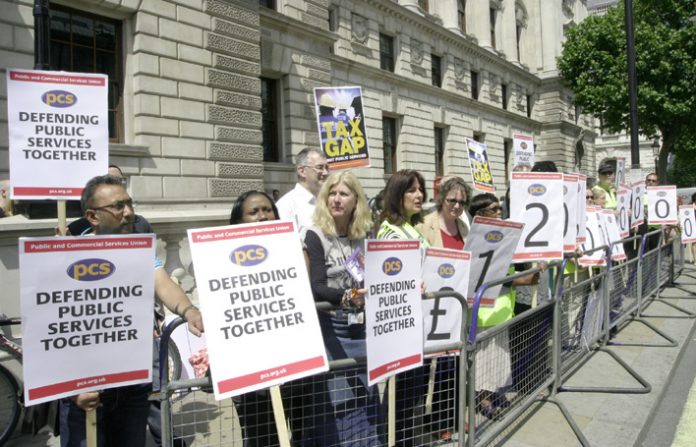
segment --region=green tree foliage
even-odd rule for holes
[[[661,135],[663,143],[659,159],[659,171],[664,179],[669,151],[674,152],[684,160],[696,158],[696,153],[687,154],[688,149],[696,149],[694,130],[696,126],[696,0],[634,0],[634,30],[636,49],[636,67],[638,87],[638,120],[640,132],[650,138]],[[590,17],[569,31],[558,65],[561,75],[575,92],[577,105],[600,119],[605,129],[612,132],[625,131],[630,127],[625,27],[623,1],[617,6],[610,9],[606,15]]]

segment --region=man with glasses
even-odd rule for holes
[[[85,411],[98,411],[97,416],[98,444],[103,445],[144,447],[146,443],[146,427],[150,405],[148,397],[152,387],[150,383],[120,387],[97,392],[83,393],[60,401],[60,434],[62,447],[73,447],[83,446],[85,441]],[[132,200],[126,191],[120,178],[107,175],[95,177],[88,182],[83,190],[81,202],[84,213],[95,235],[116,234],[133,234],[135,217]],[[178,286],[170,278],[159,259],[155,259],[155,296],[170,310],[188,321],[189,331],[198,337],[203,331],[203,324],[200,312]]]
[[[84,217],[82,217],[70,223],[67,227],[67,235],[82,235],[91,231],[91,227],[88,220]],[[143,217],[136,214],[133,225],[134,227],[134,233],[144,234],[153,233],[155,232],[149,222]],[[111,164],[108,168],[108,175],[119,178],[124,189],[127,187],[127,179],[119,166]]]
[[[329,169],[326,157],[321,150],[313,148],[306,148],[299,152],[296,158],[296,170],[298,181],[293,189],[282,197],[276,204],[281,219],[294,221],[298,231],[304,227],[313,226],[313,217],[317,195],[329,173]]]

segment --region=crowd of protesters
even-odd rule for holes
[[[282,197],[277,189],[271,194],[253,190],[241,194],[232,206],[229,224],[234,225],[280,219],[294,221],[303,244],[314,301],[331,304],[329,309],[317,311],[328,360],[366,357],[366,339],[364,312],[366,292],[361,276],[347,267],[347,260],[361,255],[367,238],[419,240],[422,246],[464,250],[473,216],[501,219],[510,212],[509,193],[501,201],[491,193],[473,195],[470,186],[461,177],[450,177],[443,181],[436,192],[434,211],[426,212],[427,196],[424,177],[416,170],[401,170],[391,175],[383,191],[369,203],[359,179],[349,171],[330,172],[326,158],[320,150],[304,149],[296,158],[297,185]],[[384,430],[386,408],[378,386],[369,386],[365,369],[358,374],[332,372],[282,388],[294,445],[309,446],[341,445],[358,447],[387,445]],[[85,445],[85,412],[97,410],[99,446],[144,446],[149,415],[149,430],[159,444],[159,408],[147,401],[152,389],[150,383],[76,395],[60,402],[60,434],[62,447]],[[111,165],[108,175],[94,177],[84,188],[81,203],[84,217],[71,223],[67,233],[76,236],[154,232],[146,219],[135,214],[121,168]],[[495,374],[477,372],[477,412],[493,420],[508,403],[502,391],[510,388],[517,379],[515,353],[510,353],[510,335],[506,332],[481,349],[481,354],[503,359]],[[265,389],[233,398],[247,447],[279,445],[269,394]],[[424,405],[430,362],[397,376],[396,445],[415,446],[414,415],[418,407]],[[504,284],[494,307],[478,309],[478,331],[501,324],[532,308],[526,294],[528,286],[539,284],[539,273]],[[154,259],[156,300],[189,322],[189,331],[198,336],[204,331],[200,312],[165,272],[159,259]],[[450,442],[456,429],[455,395],[452,388],[435,391],[434,413],[444,415],[427,423],[435,442]],[[611,163],[601,163],[598,170],[599,183],[587,190],[586,204],[608,209],[616,209],[615,168]],[[434,366],[436,387],[458,378],[458,369],[451,357]],[[0,184],[0,217],[11,215],[12,210],[7,197],[7,181]],[[312,412],[299,414],[297,409],[304,404],[297,397],[312,395]],[[558,171],[552,162],[539,162],[531,171]],[[652,172],[646,179],[648,187],[657,184],[657,176]],[[155,326],[155,351],[158,347],[159,323]],[[638,231],[644,233],[653,229],[646,225]],[[516,273],[513,264],[506,274]],[[548,281],[541,284],[548,294]],[[161,311],[154,320],[161,322]],[[516,288],[521,294],[516,303]]]

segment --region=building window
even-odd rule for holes
[[[333,32],[336,32],[338,28],[338,7],[335,6],[330,8],[328,12],[329,12],[328,17],[329,30]]]
[[[260,6],[275,10],[276,8],[276,1],[274,0],[259,0],[259,4]]]
[[[473,134],[473,140],[474,140],[480,143],[484,143],[485,137],[485,133],[475,132]]]
[[[442,86],[442,61],[441,57],[431,53],[431,81],[433,86],[440,87]]]
[[[458,10],[457,12],[458,16],[458,26],[462,33],[466,34],[467,30],[466,25],[466,0],[458,0],[457,6]]]
[[[492,48],[496,49],[496,9],[493,8],[489,8],[490,28],[490,39]]]
[[[471,79],[471,95],[472,99],[477,100],[478,100],[479,96],[479,85],[478,72],[474,71],[470,71]]]
[[[445,128],[441,127],[434,127],[434,135],[435,157],[435,173],[436,177],[440,177],[444,176],[444,163],[445,141]]]
[[[425,12],[429,12],[429,0],[418,0],[418,4],[421,9]]]
[[[521,25],[517,23],[516,28],[516,47],[517,59],[520,63],[521,61],[521,53],[520,46],[521,48],[522,29],[523,29]]]
[[[507,84],[502,83],[504,84],[501,84],[501,92],[502,106],[504,110],[508,110],[508,88]]]
[[[278,90],[278,80],[266,78],[261,78],[262,122],[262,136],[263,160],[270,162],[279,162],[281,158],[280,156],[279,137],[280,106]]]
[[[384,116],[382,120],[383,151],[384,159],[384,174],[391,174],[396,172],[397,160],[396,154],[397,150],[396,119],[394,118]]]
[[[532,105],[533,107],[532,99],[532,95],[528,95],[530,94],[526,95],[526,111],[527,117],[531,118],[532,114]]]
[[[393,72],[395,67],[394,60],[394,38],[385,34],[380,33],[379,37],[380,39],[380,67],[381,69]]]
[[[121,46],[121,23],[111,19],[51,4],[50,35],[50,68],[54,70],[108,74],[108,120],[109,138],[111,142],[123,142],[123,82],[122,77],[123,65]]]

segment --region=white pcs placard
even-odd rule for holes
[[[513,221],[475,216],[470,229],[465,247],[471,254],[471,264],[469,284],[467,295],[469,305],[474,304],[475,294],[482,285],[506,276],[511,263],[513,254],[521,236],[524,224]],[[486,289],[481,296],[480,306],[489,307],[494,307],[495,301],[498,297],[502,284],[498,284]]]
[[[644,223],[645,215],[644,201],[645,195],[645,180],[639,180],[631,184],[632,195],[631,193],[631,229],[636,228]]]
[[[119,236],[19,238],[20,279],[23,340],[24,397],[28,406],[81,393],[151,381],[153,336],[155,248],[154,235],[119,235]]]
[[[692,205],[681,205],[679,207],[680,223],[682,231],[681,232],[681,242],[685,244],[696,242],[696,211]]]
[[[577,222],[578,214],[577,210],[578,204],[578,176],[574,174],[563,174],[563,200],[564,222],[564,252],[574,252],[576,247],[578,236],[578,226]],[[584,202],[580,202],[582,203],[584,207]]]
[[[616,217],[619,230],[619,234],[622,239],[627,238],[630,233],[631,203],[630,204],[632,191],[631,188],[623,184],[619,186],[617,193],[617,213]]]
[[[524,222],[524,229],[513,257],[513,262],[524,262],[538,260],[558,260],[563,258],[564,238],[563,177],[563,173],[525,172],[513,172],[510,187],[510,216],[513,221]]]
[[[596,266],[602,266],[605,262],[605,250],[595,250],[606,244],[604,233],[600,227],[599,218],[599,208],[595,207],[587,207],[586,212],[586,232],[587,236],[586,241],[582,246],[582,249],[585,254],[578,260],[581,267]]]
[[[108,165],[108,76],[100,74],[8,69],[7,74],[9,146],[10,157],[11,193],[12,199],[34,199],[79,200],[84,186],[93,176],[106,174]]]
[[[678,215],[676,185],[668,185],[666,186],[655,186],[647,187],[648,205],[648,225],[676,225],[678,222]]]
[[[427,248],[423,267],[423,279],[426,291],[433,292],[444,290],[452,290],[458,292],[465,298],[468,288],[471,260],[471,253],[467,251],[455,250],[440,248]],[[462,320],[462,305],[456,298],[436,298],[438,299],[423,300],[422,304],[424,320],[424,349],[434,348],[442,344],[448,344],[460,341]]]
[[[416,240],[367,240],[366,244],[365,267],[365,286],[368,290],[365,307],[368,383],[372,385],[401,372],[421,366],[423,361],[423,325],[420,283],[422,275],[421,265],[420,242]]]
[[[206,333],[214,394],[218,400],[308,376],[328,370],[328,364],[300,241],[297,237],[293,223],[285,220],[241,225],[187,230]]]

